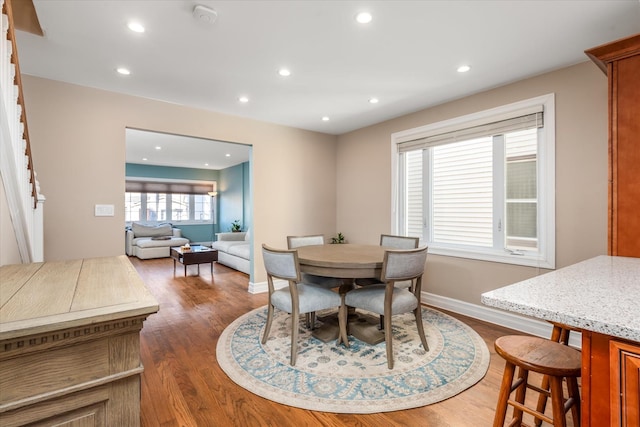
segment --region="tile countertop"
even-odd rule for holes
[[[577,328],[638,342],[640,342],[640,258],[604,256],[600,256],[527,280],[482,294],[481,301],[485,305],[544,320],[560,323]]]

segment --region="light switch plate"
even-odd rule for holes
[[[95,216],[114,216],[114,205],[95,204]]]

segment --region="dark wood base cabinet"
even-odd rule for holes
[[[583,362],[582,385],[582,427],[588,427],[615,426],[634,427],[640,426],[640,343],[629,342],[598,333],[582,331],[582,352]]]

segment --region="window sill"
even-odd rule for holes
[[[520,255],[516,255],[505,252],[500,252],[488,250],[486,251],[468,250],[438,246],[431,244],[428,249],[429,254],[469,259],[509,264],[548,269],[555,269],[555,260],[549,261],[542,256]]]

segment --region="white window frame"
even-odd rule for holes
[[[453,129],[461,129],[495,121],[510,115],[517,111],[542,105],[544,113],[544,126],[540,129],[539,138],[537,170],[538,174],[538,227],[539,249],[537,254],[523,254],[519,251],[511,252],[494,248],[452,247],[430,243],[429,253],[433,254],[496,262],[551,269],[555,269],[555,160],[555,97],[553,93],[517,102],[495,108],[391,134],[391,178],[392,182],[391,229],[394,234],[399,234],[400,222],[400,188],[398,144],[440,134]],[[429,244],[421,240],[421,244]]]
[[[172,193],[163,191],[130,191],[140,193],[144,195],[141,203],[146,206],[146,194],[166,194],[165,206],[168,217],[164,220],[152,221],[140,218],[140,222],[151,224],[171,223],[178,225],[190,225],[217,224],[217,208],[215,198],[211,202],[212,218],[208,220],[203,220],[195,219],[195,194],[177,192],[174,194],[187,194],[190,196],[189,205],[189,215],[190,219],[184,220],[174,220],[171,218],[172,212]],[[177,179],[149,178],[147,177],[126,177],[126,180],[153,183],[183,184],[194,185],[199,185],[209,187],[210,191],[215,193],[217,188],[217,181],[208,181]],[[133,221],[125,221],[126,226],[130,226]],[[209,194],[198,194],[202,196],[211,197]],[[125,194],[128,192],[125,189]]]

